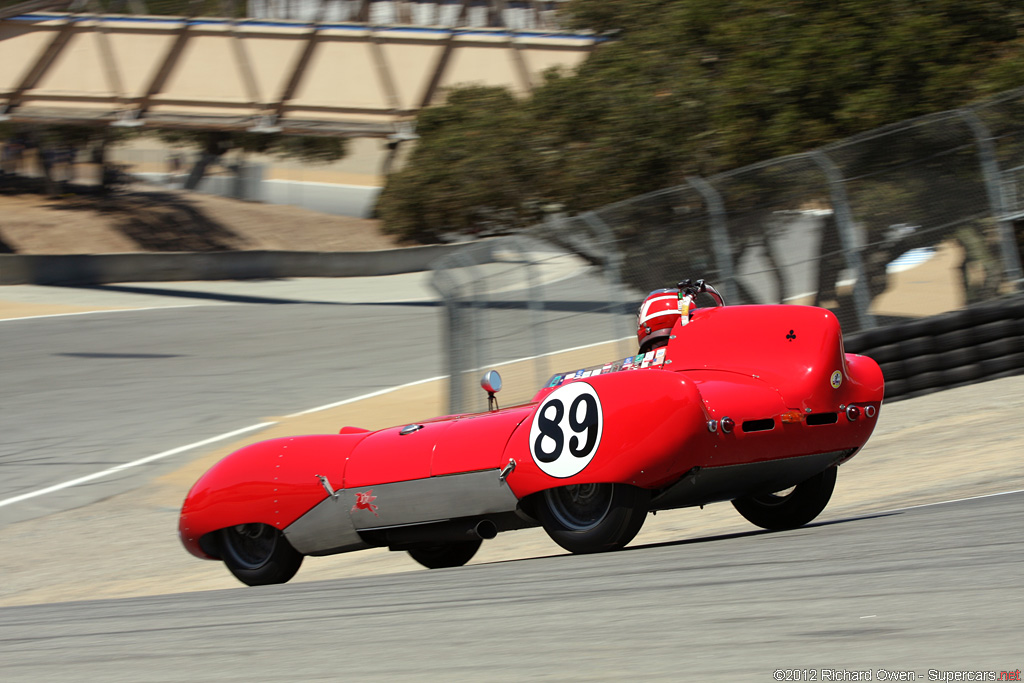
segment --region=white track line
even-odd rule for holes
[[[884,510],[874,514],[880,514],[898,512],[940,505],[963,502],[1019,493],[1024,493],[1024,489],[1013,490],[980,495],[957,499],[934,502],[893,509]]]
[[[230,305],[230,303],[221,304],[192,304],[168,306],[156,306],[137,308],[121,308],[49,314],[16,317],[12,318],[0,318],[0,323],[15,321],[74,316],[98,314],[111,313],[118,313],[185,308],[209,306],[214,305]]]
[[[132,468],[198,448],[266,427],[277,425],[279,421],[269,421],[246,427],[153,455],[31,492],[0,500],[1,507],[62,490],[73,486],[105,477]],[[323,405],[288,415],[284,419],[294,418],[398,391],[415,386],[445,379],[445,375],[420,380]],[[542,355],[548,355],[592,347],[606,342],[601,342]],[[538,358],[535,356],[510,362],[516,362]]]
[[[58,484],[3,500],[0,500],[0,507],[23,501],[32,498],[61,490],[90,481],[108,476],[127,469],[142,465],[200,447],[276,424],[276,422],[264,422],[209,438],[201,441],[172,449],[134,461],[123,464]]]
[[[77,485],[105,477],[132,468],[225,440],[267,427],[277,425],[280,421],[266,421],[162,452],[61,483],[6,499],[0,501],[0,508],[12,504],[65,489]],[[321,406],[289,415],[282,419],[288,419],[348,404],[442,379],[446,377],[433,377],[385,389]]]
[[[470,369],[464,372],[478,372],[482,370],[505,366],[551,356],[594,348],[603,345],[616,343],[627,340],[631,340],[635,337],[631,335],[624,337],[573,347],[556,351],[530,356],[520,358]]]
[[[225,433],[203,440],[169,450],[48,487],[2,500],[0,502],[1,507],[58,491],[101,478],[135,467],[139,466],[267,427],[277,425],[280,421],[267,421]],[[323,405],[288,415],[281,419],[289,419],[322,411],[399,391],[404,389],[445,379],[447,375],[423,379]],[[897,512],[919,508],[1018,493],[1024,493],[1024,489],[1015,490],[887,510],[881,512]],[[495,364],[490,367],[497,367],[563,353],[586,349],[631,338],[631,337],[605,341]]]
[[[403,385],[380,390],[359,396],[338,401],[288,415],[283,419],[288,419],[326,410],[360,401],[366,399],[372,398],[415,386],[445,379],[448,376],[438,376],[411,382]]]
[[[407,388],[432,382],[447,379],[447,376],[439,376],[430,378],[419,380],[399,386],[384,389],[356,397],[335,402],[288,415],[283,419],[288,419],[326,410],[363,400],[383,395]],[[622,337],[622,338],[584,345],[533,356],[523,357],[486,366],[488,368],[502,367],[507,365],[534,360],[545,357],[587,349],[633,338],[631,337]],[[477,372],[483,368],[474,368],[465,372]]]

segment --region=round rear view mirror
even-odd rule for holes
[[[481,387],[486,391],[491,394],[499,392],[502,387],[502,381],[499,373],[494,370],[489,370],[483,377],[481,381]]]

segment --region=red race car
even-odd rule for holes
[[[483,542],[502,531],[541,525],[556,543],[575,554],[620,549],[636,536],[649,512],[730,500],[744,518],[765,529],[788,529],[809,523],[825,508],[835,485],[837,468],[864,445],[874,429],[883,396],[883,376],[871,358],[844,353],[840,326],[831,311],[814,307],[773,305],[724,307],[720,294],[702,281],[651,292],[638,311],[639,354],[600,366],[557,374],[526,404],[498,410],[494,397],[501,380],[493,370],[481,382],[492,400],[489,412],[447,416],[377,431],[346,427],[336,434],[274,439],[242,448],[216,464],[190,490],[180,515],[180,538],[189,552],[201,558],[221,560],[246,585],[282,583],[294,576],[305,555],[324,555],[382,546],[404,551],[429,568],[460,566],[469,561]],[[702,291],[711,295],[717,306],[695,309],[692,303]]]

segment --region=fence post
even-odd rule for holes
[[[530,315],[531,338],[533,342],[533,349],[535,358],[533,362],[536,386],[540,388],[549,377],[548,366],[546,331],[544,321],[544,302],[540,295],[542,291],[536,276],[536,264],[528,248],[527,239],[520,234],[511,237],[511,243],[521,256],[524,264],[526,279],[527,305]]]
[[[442,297],[448,312],[446,331],[447,368],[449,373],[449,410],[452,414],[470,411],[468,395],[463,384],[467,373],[482,366],[488,357],[486,350],[487,341],[483,332],[487,327],[483,320],[486,313],[486,298],[480,287],[486,287],[486,281],[475,272],[493,248],[492,244],[482,245],[478,244],[461,250],[433,264],[434,273],[431,284]],[[465,269],[461,283],[452,273],[460,268]]]
[[[685,181],[704,198],[710,212],[711,241],[717,266],[721,276],[720,290],[726,301],[739,301],[736,292],[734,278],[734,267],[725,209],[720,194],[704,178],[697,176],[687,176]],[[719,287],[719,283],[715,283],[715,287]]]
[[[1007,204],[992,135],[975,111],[968,109],[960,109],[956,112],[967,124],[975,135],[991,211],[997,225],[1003,259],[1004,275],[1015,291],[1024,288],[1024,277],[1017,248],[1012,222],[1008,218]]]
[[[871,301],[866,272],[860,254],[862,247],[854,225],[843,178],[839,169],[831,159],[820,149],[809,154],[825,174],[829,185],[830,195],[839,235],[847,265],[855,274],[856,279],[853,295],[858,325],[862,331],[876,326],[873,316],[869,311]]]
[[[430,283],[434,290],[441,296],[445,314],[445,323],[443,333],[444,364],[449,380],[448,412],[452,414],[461,412],[464,392],[461,381],[462,368],[458,364],[463,355],[459,353],[458,344],[459,337],[469,334],[462,316],[459,288],[451,274],[449,263],[435,264]],[[441,261],[448,262],[449,258]]]
[[[594,211],[581,214],[580,218],[595,231],[602,244],[605,280],[608,284],[609,300],[612,316],[612,340],[633,334],[635,330],[630,329],[628,335],[624,334],[625,326],[620,329],[620,317],[627,312],[620,298],[621,294],[621,264],[623,259],[621,251],[617,247],[616,239],[613,231]]]

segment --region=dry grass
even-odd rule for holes
[[[0,253],[37,254],[75,254],[150,251],[284,250],[305,251],[366,251],[398,247],[393,237],[382,234],[379,221],[352,217],[327,215],[296,207],[255,203],[177,190],[156,189],[145,185],[134,185],[109,197],[98,196],[84,188],[55,197],[46,197],[33,182],[9,182],[0,186]]]

